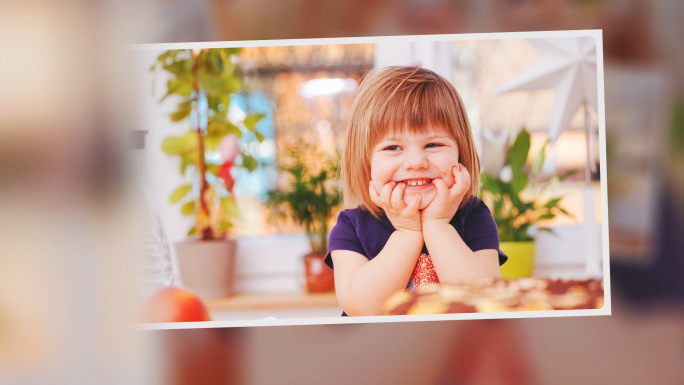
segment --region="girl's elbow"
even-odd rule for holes
[[[360,303],[356,301],[349,301],[342,304],[342,308],[348,316],[376,316],[381,314],[380,309],[373,306],[369,306],[368,304]]]
[[[348,316],[377,316],[381,315],[381,311],[374,311],[369,309],[359,308],[343,308],[343,309]]]
[[[339,302],[345,312],[349,316],[376,316],[381,314],[380,307],[370,303],[366,302],[363,294],[356,296],[349,296],[345,298],[341,298]]]

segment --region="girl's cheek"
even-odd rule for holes
[[[374,186],[379,193],[383,186],[390,181],[393,175],[392,167],[388,167],[388,165],[383,163],[379,160],[377,160],[371,164],[371,179],[373,182]]]

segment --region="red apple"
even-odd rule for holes
[[[206,308],[199,298],[191,292],[177,287],[167,287],[156,293],[146,304],[143,310],[141,320],[145,323],[186,322],[210,321],[210,317]]]

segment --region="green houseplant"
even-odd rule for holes
[[[162,71],[167,78],[165,95],[161,98],[160,103],[170,98],[176,106],[174,112],[170,114],[170,121],[189,126],[188,130],[180,136],[171,136],[162,141],[162,149],[167,155],[179,157],[181,176],[194,169],[193,182],[181,185],[172,192],[169,199],[171,204],[179,204],[183,215],[194,216],[194,224],[187,233],[194,239],[176,244],[179,263],[184,284],[203,297],[220,297],[230,295],[232,288],[233,267],[236,242],[227,238],[227,233],[232,226],[232,219],[238,215],[233,195],[234,182],[231,170],[235,168],[244,168],[251,172],[259,165],[257,160],[239,147],[238,140],[246,134],[250,139],[261,142],[264,137],[255,127],[264,114],[252,114],[239,121],[229,119],[228,113],[231,102],[231,95],[242,92],[242,84],[236,59],[240,49],[234,48],[216,49],[168,50],[158,56],[150,71]]]
[[[267,207],[272,208],[272,219],[290,219],[303,228],[310,244],[311,252],[304,256],[308,290],[314,292],[334,290],[334,282],[332,270],[325,268],[323,261],[327,250],[328,243],[328,223],[334,211],[341,204],[341,193],[337,184],[339,179],[339,156],[329,157],[319,152],[312,146],[299,141],[299,144],[284,151],[283,156],[279,157],[278,169],[288,179],[284,187],[277,187],[267,192]]]
[[[531,166],[527,164],[530,148],[530,134],[524,127],[516,136],[513,144],[506,149],[505,163],[498,176],[483,172],[482,183],[483,198],[490,208],[498,228],[501,250],[509,256],[509,261],[501,267],[502,276],[507,279],[529,276],[533,274],[535,249],[534,239],[530,232],[531,227],[542,221],[552,219],[558,215],[571,215],[560,206],[563,197],[557,196],[541,200],[549,186],[556,184],[577,172],[572,170],[562,175],[554,175],[542,182],[542,166],[544,165],[547,142],[540,150]],[[537,230],[552,232],[548,227],[536,226]]]

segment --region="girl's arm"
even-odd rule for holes
[[[423,239],[419,207],[421,199],[418,194],[407,206],[403,198],[405,184],[392,182],[386,183],[378,194],[372,181],[369,182],[369,192],[372,202],[383,210],[395,229],[380,253],[370,261],[362,255],[352,251],[336,250],[331,253],[335,270],[335,282],[338,300],[348,315],[378,315],[385,300],[394,293],[404,289],[414,268],[423,246]]]
[[[452,169],[454,184],[449,188],[441,179],[435,179],[433,182],[437,190],[437,195],[430,204],[421,213],[422,227],[425,238],[425,242],[440,282],[455,284],[467,280],[490,277],[501,278],[498,261],[498,251],[490,249],[473,252],[465,243],[456,230],[449,222],[456,212],[466,192],[470,190],[470,176],[467,169],[460,164]]]
[[[490,249],[473,252],[464,242],[454,227],[447,223],[427,222],[423,224],[425,241],[436,272],[441,283],[454,284],[469,280],[488,277],[501,278],[497,250]]]
[[[371,260],[356,252],[345,250],[334,250],[331,254],[335,268],[335,287],[339,303],[349,316],[364,316],[379,315],[381,306],[389,296],[404,289],[409,280],[423,245],[423,237],[421,231],[403,230],[397,230],[390,237],[384,248],[376,257]]]

